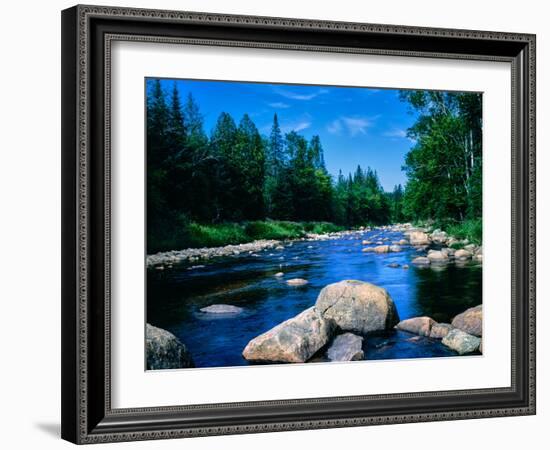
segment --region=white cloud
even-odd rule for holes
[[[327,131],[332,134],[340,134],[342,130],[342,124],[340,120],[338,118],[327,125]]]
[[[399,129],[392,129],[394,130],[387,131],[383,133],[383,136],[387,137],[396,138],[405,138],[407,137],[407,133],[405,130]]]
[[[366,134],[368,128],[373,125],[373,120],[365,117],[342,117],[341,119],[352,137],[361,134]]]
[[[284,109],[289,108],[290,106],[289,104],[282,102],[274,102],[272,103],[268,103],[269,106],[273,108]]]
[[[287,124],[285,124],[281,126],[281,130],[285,133],[289,132],[294,131],[298,132],[308,128],[311,126],[311,121],[306,119],[304,120],[303,120]]]
[[[354,117],[346,116],[342,116],[334,120],[327,125],[327,131],[332,134],[341,134],[344,130],[348,132],[351,137],[354,137],[358,135],[364,135],[367,133],[367,129],[373,126],[375,121],[379,116],[370,117],[352,116]]]
[[[313,99],[321,95],[330,92],[326,89],[318,89],[317,91],[307,94],[303,94],[291,91],[277,87],[274,90],[274,92],[286,98],[295,100],[308,101]]]

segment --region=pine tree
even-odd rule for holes
[[[240,204],[239,200],[240,192],[240,185],[241,181],[240,176],[241,169],[239,165],[237,150],[237,127],[232,117],[227,112],[222,112],[218,118],[217,122],[211,134],[210,143],[213,154],[216,159],[215,179],[216,185],[215,190],[216,203],[215,208],[216,212],[215,221],[226,220],[234,220],[240,218]]]
[[[242,172],[242,185],[241,185],[243,196],[240,201],[243,218],[248,219],[259,219],[264,217],[264,199],[263,192],[265,180],[265,151],[262,139],[255,125],[246,113],[239,123],[236,148],[238,156],[238,164]]]

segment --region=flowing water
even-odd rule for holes
[[[283,244],[284,250],[267,249],[256,253],[216,259],[194,264],[204,264],[204,267],[193,268],[191,264],[179,264],[163,271],[149,270],[147,276],[147,321],[176,335],[189,349],[197,367],[216,367],[249,365],[240,354],[250,340],[314,304],[321,289],[328,284],[347,279],[362,280],[384,287],[394,300],[401,320],[425,314],[440,322],[450,322],[453,316],[481,303],[482,287],[482,269],[480,264],[473,263],[426,267],[416,267],[411,264],[412,259],[420,254],[414,247],[404,246],[402,252],[385,254],[363,253],[361,241],[388,238],[386,244],[404,238],[401,232],[374,230],[339,236],[336,240],[296,241]],[[437,341],[394,330],[365,338],[364,348],[366,359],[384,359],[453,356],[458,355]],[[220,303],[238,306],[246,310],[238,315],[218,315],[201,313],[199,308]],[[297,287],[287,286],[285,279],[303,278],[309,281],[308,285]],[[274,277],[277,272],[284,272],[284,278]],[[392,263],[400,264],[397,268],[388,267]],[[402,268],[406,264],[410,265],[409,269]]]

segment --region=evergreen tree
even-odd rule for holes
[[[281,204],[277,205],[275,202],[277,195],[274,193],[285,186],[278,186],[282,181],[282,172],[285,168],[284,140],[282,134],[279,124],[277,114],[274,114],[272,127],[267,145],[264,143],[266,151],[266,158],[264,196],[264,200],[267,217],[274,217],[279,213],[282,206]]]
[[[236,148],[237,154],[237,162],[241,170],[242,179],[241,184],[242,195],[240,199],[241,210],[243,218],[248,220],[264,218],[264,200],[263,191],[265,180],[265,154],[264,143],[255,125],[246,113],[241,120],[238,128]]]
[[[239,187],[236,183],[240,183],[239,176],[240,169],[236,154],[237,134],[237,127],[232,117],[227,112],[222,112],[218,118],[216,125],[211,134],[210,143],[213,154],[216,158],[215,173],[216,190],[215,214],[214,221],[228,220],[232,220],[241,214],[235,212],[239,208]]]

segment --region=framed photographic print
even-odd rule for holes
[[[63,189],[62,396],[62,437],[76,443],[88,443],[535,414],[535,36],[521,34],[88,6],[76,6],[62,12],[62,185]]]

